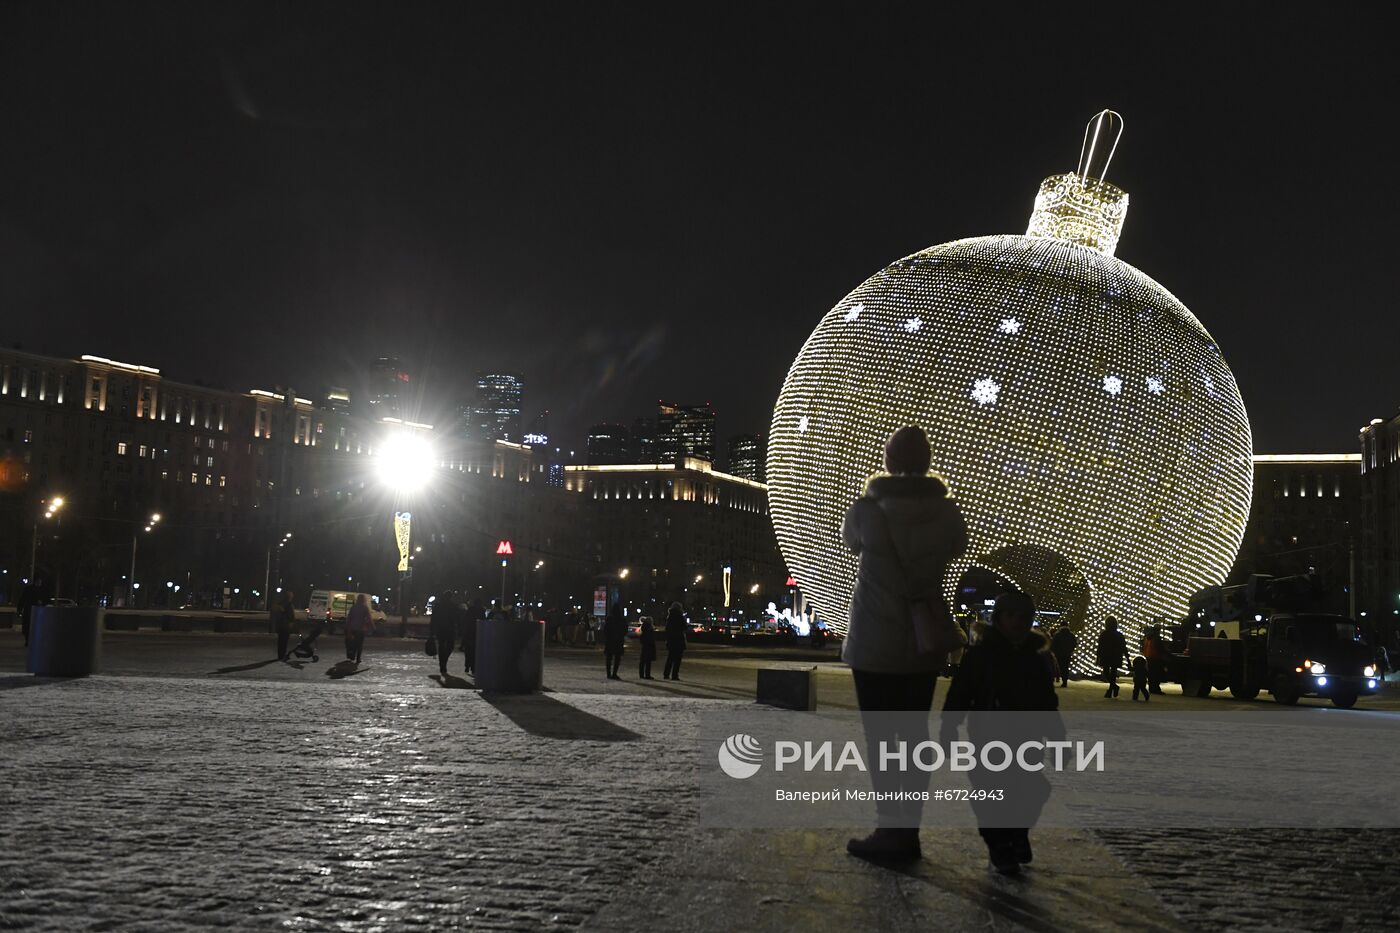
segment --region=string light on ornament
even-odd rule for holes
[[[935,246],[894,262],[856,288],[819,322],[788,372],[774,411],[767,466],[771,512],[786,565],[803,582],[805,595],[834,628],[844,631],[857,566],[839,536],[841,518],[880,464],[884,440],[907,423],[925,427],[933,444],[933,470],[946,478],[969,524],[970,550],[944,580],[949,596],[970,567],[988,568],[1021,587],[1080,632],[1078,667],[1094,669],[1093,646],[1106,616],[1118,618],[1131,646],[1147,624],[1183,616],[1190,594],[1225,578],[1242,538],[1253,487],[1249,420],[1233,376],[1214,340],[1192,313],[1158,282],[1114,256],[1126,216],[1128,194],[1104,180],[1121,132],[1121,118],[1106,110],[1085,129],[1078,171],[1050,177],[1039,188],[1026,234],[973,237]]]

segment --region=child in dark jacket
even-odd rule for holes
[[[992,740],[1005,741],[1014,749],[1026,741],[1063,737],[1054,680],[1055,666],[1046,637],[1030,628],[1036,611],[1031,597],[1018,591],[1002,595],[996,602],[992,624],[980,642],[968,648],[948,690],[941,722],[940,741],[945,747],[956,738],[958,726],[966,716],[969,720],[969,739],[979,745]],[[1016,874],[1033,859],[1027,828],[1007,828],[1004,824],[1008,817],[1033,824],[1049,794],[1049,784],[1041,772],[1012,769],[993,773],[979,768],[970,773],[974,787],[980,790],[1005,790],[1004,800],[1015,804],[1014,812],[1007,804],[993,799],[973,802],[992,867],[1002,874]],[[989,713],[1045,711],[1045,717],[1003,717]]]
[[[1132,663],[1133,689],[1132,700],[1136,702],[1141,694],[1143,702],[1149,701],[1148,660],[1143,656],[1138,656]]]

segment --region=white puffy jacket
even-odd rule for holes
[[[942,480],[930,475],[877,475],[867,481],[865,492],[848,510],[842,526],[843,541],[859,558],[858,573],[842,657],[854,669],[878,672],[909,673],[935,669],[942,660],[917,654],[910,612],[912,599],[942,600],[946,566],[967,551],[967,525]]]

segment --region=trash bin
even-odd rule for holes
[[[474,662],[475,681],[480,690],[507,693],[533,693],[542,690],[543,644],[544,622],[513,621],[489,617],[478,621],[476,639],[476,656]]]
[[[53,677],[82,677],[99,671],[104,610],[99,607],[40,606],[33,609],[28,658],[28,670],[35,675]]]

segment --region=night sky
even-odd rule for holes
[[[1170,288],[1215,335],[1243,390],[1259,451],[1355,451],[1359,426],[1397,411],[1396,214],[1393,36],[1358,5],[1334,17],[1273,7],[1163,5],[1146,20],[1126,8],[983,5],[984,15],[955,14],[949,4],[853,5],[848,13],[815,12],[818,5],[572,4],[173,4],[35,2],[0,6],[0,341],[59,356],[93,353],[160,367],[168,377],[232,388],[358,385],[363,365],[378,355],[400,355],[423,374],[428,398],[448,396],[480,367],[524,372],[527,413],[551,408],[556,435],[577,439],[591,422],[642,415],[659,398],[716,405],[722,434],[765,430],[785,369],[824,311],[889,261],[960,236],[1023,232],[1039,180],[1076,167],[1084,121],[1104,106],[1122,112],[1127,128],[1108,178],[1132,194],[1119,256]]]

